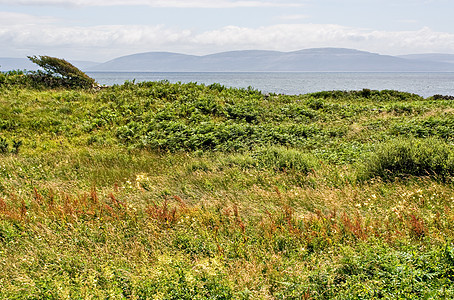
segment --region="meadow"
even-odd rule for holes
[[[452,97],[437,95],[427,98],[396,91],[330,91],[296,96],[265,94],[252,88],[235,89],[216,84],[208,85],[161,82],[129,82],[100,89],[48,88],[28,85],[22,74],[0,74],[0,299],[437,299],[454,299],[454,102]]]

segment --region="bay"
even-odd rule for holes
[[[123,84],[126,80],[138,82],[167,80],[172,83],[179,82],[185,83],[194,82],[208,85],[214,83],[219,83],[228,87],[244,88],[251,87],[266,93],[270,93],[294,95],[321,91],[342,90],[360,90],[366,88],[374,90],[395,90],[417,94],[424,97],[428,97],[436,94],[447,95],[454,95],[454,72],[445,72],[441,73],[431,72],[414,72],[408,73],[386,72],[86,72],[101,85]]]

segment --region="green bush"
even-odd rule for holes
[[[388,101],[405,101],[424,100],[421,96],[415,94],[404,92],[397,91],[393,90],[382,90],[382,91],[366,89],[355,91],[342,91],[338,90],[334,91],[324,91],[308,94],[314,98],[323,99],[355,99],[360,100],[368,99],[379,102]]]
[[[436,94],[431,97],[435,100],[454,100],[454,96],[448,95],[444,95]]]
[[[276,171],[292,171],[301,172],[307,175],[316,165],[316,160],[314,156],[306,153],[301,152],[295,149],[288,149],[284,147],[274,146],[262,149],[257,151],[254,156],[258,162],[259,166],[266,168],[274,169]]]
[[[401,178],[409,176],[433,176],[444,180],[454,175],[454,152],[451,146],[444,142],[435,138],[419,139],[410,138],[410,139],[399,138],[379,145],[374,153],[365,159],[359,171],[359,179],[366,180],[375,177],[380,177],[386,180],[392,180],[399,177]]]
[[[433,137],[437,137],[448,141],[453,139],[454,137],[452,133],[454,130],[454,117],[447,115],[448,116],[432,117],[420,120],[401,121],[394,124],[389,128],[389,133],[395,135],[405,135],[420,138]]]
[[[91,78],[72,64],[63,59],[46,56],[29,56],[28,58],[34,63],[43,68],[45,72],[42,71],[32,72],[28,75],[36,82],[42,84],[48,87],[59,87],[57,86],[76,88],[92,88],[95,83],[95,80]]]

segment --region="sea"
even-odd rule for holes
[[[244,88],[252,87],[265,93],[271,93],[291,95],[297,95],[321,91],[344,90],[360,90],[365,88],[373,90],[395,90],[417,94],[426,98],[437,94],[454,96],[454,72],[410,72],[406,73],[392,72],[86,72],[101,85],[109,85],[122,84],[126,81],[142,82],[147,81],[159,81],[166,80],[173,83],[179,82],[184,83],[193,82],[208,85],[214,83],[218,83],[227,87]]]

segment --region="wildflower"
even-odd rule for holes
[[[149,183],[150,181],[146,173],[140,173],[136,175],[136,185],[137,189],[142,190],[149,190]]]

